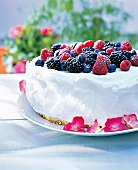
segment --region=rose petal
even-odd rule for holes
[[[105,124],[104,131],[105,132],[112,132],[126,130],[126,126],[127,125],[123,124],[123,117],[118,117],[116,118],[108,118]]]
[[[19,87],[21,92],[26,93],[26,88],[25,90],[26,82],[27,81],[23,80],[19,82]]]
[[[128,127],[129,128],[134,128],[138,127],[138,122],[136,114],[131,114],[127,115],[125,113],[123,117],[124,121]]]
[[[95,125],[91,125],[87,130],[87,132],[91,133],[95,133],[98,129],[99,131],[99,127],[97,119],[95,119],[94,124]]]

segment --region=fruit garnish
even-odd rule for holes
[[[39,66],[43,67],[44,65],[44,61],[40,59],[39,59],[35,62],[35,66]]]
[[[105,42],[101,40],[97,40],[94,44],[94,48],[100,50],[102,50],[104,46]]]
[[[129,70],[131,66],[131,62],[128,60],[123,60],[120,64],[120,69],[123,71],[128,71]]]
[[[47,61],[45,60],[49,57],[52,57],[53,55],[52,51],[49,50],[45,48],[41,50],[40,56],[43,61]]]
[[[112,47],[111,47],[106,50],[106,54],[109,55],[114,51],[116,50]]]
[[[88,40],[86,41],[82,44],[86,47],[93,47],[94,45],[94,41],[92,40]]]
[[[116,66],[115,64],[111,64],[107,66],[109,74],[110,73],[115,72],[117,67]]]
[[[65,52],[61,54],[60,57],[60,61],[62,61],[66,60],[71,57],[72,57],[70,53],[69,52]]]
[[[80,53],[82,53],[82,49],[85,47],[83,43],[78,43],[74,48],[75,51],[78,56]]]
[[[103,75],[107,74],[108,71],[106,63],[106,59],[100,60],[102,59],[98,59],[98,61],[97,59],[93,67],[92,68],[93,73],[97,75]]]
[[[132,46],[130,42],[127,41],[123,43],[121,47],[121,50],[131,51],[132,50]]]
[[[130,60],[132,65],[134,66],[138,66],[138,55],[133,55]]]

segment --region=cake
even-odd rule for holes
[[[106,41],[99,40],[95,42],[93,40],[89,40],[82,43],[78,43],[68,46],[69,45],[54,44],[51,48],[51,50],[46,49],[42,49],[40,56],[36,57],[31,62],[27,62],[26,67],[26,95],[30,104],[37,113],[49,120],[60,120],[60,124],[66,124],[66,122],[71,122],[74,117],[81,116],[84,118],[86,124],[91,124],[96,120],[98,120],[99,125],[103,127],[108,118],[121,117],[125,114],[138,114],[138,106],[137,102],[138,98],[138,60],[137,51],[133,49],[131,43],[127,42],[121,43],[113,43]]]

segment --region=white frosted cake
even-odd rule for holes
[[[97,55],[102,56],[100,60],[101,65],[105,65],[105,59],[103,63],[102,59],[107,56],[108,50],[107,52],[104,47],[107,47],[107,42],[104,42],[104,46],[100,49],[96,49],[95,44],[91,46],[92,48],[87,51],[84,46],[82,48],[79,53],[80,43],[78,47],[74,47],[70,49],[67,47],[62,47],[59,45],[54,45],[59,49],[55,49],[52,54],[47,50],[49,52],[48,56],[44,59],[42,54],[38,57],[27,63],[26,68],[26,95],[29,102],[36,112],[40,113],[49,117],[56,118],[65,121],[70,122],[74,116],[83,116],[86,123],[90,123],[96,119],[102,127],[107,118],[119,117],[125,114],[129,114],[133,113],[138,114],[138,67],[132,65],[132,56],[137,56],[136,51],[135,52],[131,49],[126,52],[131,53],[131,58],[127,59],[123,59],[122,61],[126,60],[131,62],[131,66],[129,66],[129,69],[123,70],[124,66],[116,66],[115,70],[109,72],[109,66],[113,62],[111,57],[109,57],[113,52],[109,54],[108,53],[108,57],[111,61],[108,60],[108,65],[106,62],[106,68],[103,72],[99,72],[99,66],[96,65],[97,60],[97,56],[93,65],[91,63],[91,71],[85,70],[84,65],[90,65],[86,61],[86,59],[90,58],[90,54],[97,51]],[[81,70],[73,72],[66,64],[66,67],[58,69],[48,67],[48,64],[51,59],[56,57],[59,56],[60,65],[66,62],[67,58],[76,58],[80,61],[81,65]],[[67,53],[66,48],[70,51],[74,52],[75,56],[68,57],[68,55],[62,55],[63,53]],[[77,57],[81,54],[83,57]],[[104,55],[103,48],[106,53]],[[85,51],[89,52],[89,56]],[[71,68],[75,69],[74,68],[71,64]],[[120,49],[124,52],[126,50]],[[84,59],[85,58],[85,61],[81,61]],[[63,52],[61,55],[61,50]]]

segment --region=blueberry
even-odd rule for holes
[[[138,55],[137,54],[136,50],[133,50],[132,52],[132,56],[134,55]]]
[[[65,71],[66,69],[65,65],[66,61],[65,60],[60,62],[60,66],[62,71]]]
[[[119,42],[118,41],[115,45],[115,47],[121,47],[121,43]]]
[[[108,65],[108,72],[110,73],[115,72],[117,67],[116,66],[115,64],[112,64]]]
[[[85,61],[85,55],[81,54],[78,55],[78,60],[82,63],[86,62]]]
[[[106,52],[104,51],[99,51],[99,54],[106,55]]]
[[[120,47],[114,47],[115,51],[120,51],[121,50]]]
[[[40,59],[39,59],[35,62],[35,66],[39,66],[43,67],[44,65],[44,61]]]
[[[100,51],[101,50],[95,50],[94,52],[98,54]]]
[[[71,55],[71,57],[75,57],[75,54],[71,51],[67,51],[67,53]]]
[[[92,69],[92,68],[90,64],[88,64],[84,65],[84,67],[83,72],[86,73],[90,73]]]
[[[53,52],[54,52],[59,49],[60,49],[61,44],[53,44],[53,46],[51,48]]]

